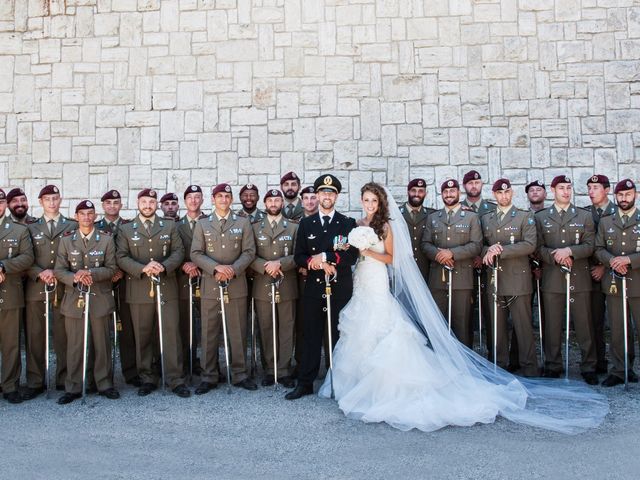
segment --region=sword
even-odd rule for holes
[[[500,268],[499,265],[499,255],[496,255],[494,259],[494,266],[492,267],[493,273],[494,290],[493,295],[494,310],[493,311],[493,355],[494,373],[497,368],[497,340],[498,308],[498,272]]]
[[[158,316],[159,338],[160,347],[161,367],[161,372],[162,390],[163,394],[166,394],[165,382],[166,374],[165,370],[164,353],[163,328],[162,310],[162,306],[164,302],[162,299],[161,290],[161,282],[159,276],[152,275],[150,278],[152,282],[155,286],[155,292],[157,311]]]
[[[566,312],[566,322],[565,327],[566,331],[565,336],[565,380],[568,380],[569,360],[569,347],[570,325],[570,311],[571,297],[570,293],[571,287],[571,268],[561,264],[560,269],[565,274],[566,288],[566,302],[565,306]]]
[[[44,288],[45,294],[45,372],[46,394],[46,398],[50,398],[50,344],[49,339],[50,325],[52,314],[50,296],[50,294],[55,293],[57,286],[57,282],[55,279],[54,282],[50,284],[45,284]]]
[[[194,310],[194,301],[193,286],[195,285],[194,278],[189,277],[188,281],[189,293],[189,381],[192,385],[193,381],[193,332]]]
[[[230,281],[219,282],[219,289],[222,321],[223,333],[223,337],[225,348],[226,373],[227,381],[227,393],[231,395],[231,371],[229,351],[229,345],[227,329],[226,310],[225,304],[228,303],[228,296],[227,289]]]
[[[257,341],[255,317],[255,301],[252,296],[250,305],[251,311],[251,339],[250,362],[250,374],[251,378],[255,378],[257,367]]]
[[[90,325],[89,322],[90,296],[92,295],[90,286],[89,285],[85,291],[83,284],[78,284],[77,287],[80,293],[84,298],[84,315],[83,348],[82,386],[82,398],[81,402],[84,406],[86,402],[86,388],[88,345],[88,338]]]
[[[482,277],[481,275],[482,269],[476,269],[477,278],[478,282],[478,319],[479,341],[479,352],[481,355],[483,351],[482,338]]]
[[[114,299],[115,308],[112,314],[113,332],[112,357],[112,382],[115,386],[115,369],[116,363],[117,341],[117,333],[118,319],[117,314],[118,310],[118,302],[113,288],[111,292]]]
[[[536,277],[536,289],[537,301],[538,321],[539,325],[540,357],[541,365],[544,369],[544,347],[543,336],[542,313],[541,299],[540,286],[540,279]],[[540,268],[540,261],[533,259],[533,263],[536,268]]]
[[[329,371],[331,390],[331,399],[335,398],[333,379],[333,358],[332,351],[333,347],[332,338],[331,304],[331,297],[332,293],[331,282],[337,278],[337,274],[330,276],[329,274],[325,274],[325,293],[323,296],[326,300],[326,306],[324,310],[327,314],[328,340]]]
[[[449,334],[451,334],[452,328],[452,291],[453,293],[452,286],[452,277],[453,267],[445,265],[443,267],[448,273],[448,307],[447,314],[448,326]]]
[[[277,349],[278,339],[276,305],[279,301],[279,294],[278,289],[284,278],[284,274],[281,272],[279,276],[272,281],[269,285],[271,290],[270,294],[271,296],[272,329],[273,353],[274,385],[276,391],[278,387],[278,351]]]
[[[624,351],[624,388],[627,392],[629,388],[628,383],[629,372],[628,357],[628,324],[627,287],[627,275],[617,275],[621,277],[622,285],[623,316]]]

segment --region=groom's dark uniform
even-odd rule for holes
[[[358,250],[352,247],[342,250],[336,239],[341,236],[346,245],[349,232],[356,226],[355,220],[334,210],[333,216],[327,226],[322,212],[302,219],[297,232],[294,255],[295,262],[299,267],[306,268],[313,255],[324,253],[326,262],[335,266],[337,271],[336,279],[331,283],[332,334],[333,348],[338,339],[337,321],[339,312],[351,298],[353,288],[351,267],[358,259]],[[303,335],[304,339],[304,347],[301,362],[298,371],[298,387],[312,388],[313,382],[317,376],[320,364],[320,352],[327,318],[324,310],[326,306],[324,270],[309,270],[303,294],[303,305],[305,316]],[[324,175],[315,181],[315,190],[325,188],[339,193],[341,188],[340,181],[331,175]]]

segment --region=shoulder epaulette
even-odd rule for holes
[[[112,232],[106,231],[108,230],[101,230],[103,229],[99,230],[99,233],[106,236],[112,236]]]
[[[72,235],[77,231],[75,230],[69,230],[65,232],[64,232],[63,236],[66,237]]]
[[[473,209],[470,207],[466,205],[461,204],[461,210],[469,212],[473,212]]]

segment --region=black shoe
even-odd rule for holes
[[[560,372],[554,371],[545,370],[543,377],[548,378],[560,378]]]
[[[182,398],[187,398],[191,396],[191,393],[189,389],[183,384],[181,384],[172,389],[173,393]]]
[[[208,382],[201,382],[195,390],[194,393],[197,395],[201,395],[205,394],[214,389],[217,387],[217,384],[212,383]]]
[[[628,382],[633,383],[638,383],[638,376],[631,370],[629,370],[628,373]]]
[[[142,382],[139,376],[137,376],[137,375],[133,377],[127,380],[126,379],[126,384],[131,385],[138,388],[142,386]]]
[[[93,386],[88,386],[86,390],[86,394],[93,394],[98,393],[98,390],[96,385],[91,385]]]
[[[245,379],[237,383],[232,384],[236,387],[242,388],[250,391],[254,391],[257,390],[257,386],[255,382],[249,378],[245,378]]]
[[[193,368],[193,374],[199,376],[201,376],[203,370],[201,366],[199,365],[194,365]]]
[[[285,399],[290,400],[295,400],[307,395],[313,395],[313,386],[311,385],[298,384],[295,389],[285,395]]]
[[[624,382],[624,380],[614,375],[609,375],[601,384],[602,386],[607,387],[611,387],[625,383]]]
[[[285,376],[281,378],[279,378],[279,382],[283,387],[288,388],[293,388],[295,387],[295,383],[294,379],[290,376]]]
[[[99,391],[99,395],[105,397],[109,399],[119,399],[120,395],[118,391],[114,387],[110,387],[100,392]]]
[[[583,371],[582,376],[585,382],[590,385],[597,385],[599,384],[599,380],[597,374],[594,372],[584,372]]]
[[[14,392],[7,393],[3,393],[3,398],[7,400],[9,403],[13,404],[17,404],[22,403],[23,399],[19,392],[17,391],[12,391]]]
[[[261,384],[262,386],[266,387],[274,385],[275,381],[274,375],[266,375],[262,381]]]
[[[36,388],[27,387],[23,394],[22,395],[22,399],[25,400],[30,400],[35,398],[44,392],[44,387],[40,387]]]
[[[79,393],[71,393],[67,392],[62,395],[57,401],[58,405],[63,405],[68,404],[72,402],[76,399],[78,399],[82,397],[83,396]]]
[[[150,383],[143,383],[139,389],[138,392],[138,396],[139,396],[143,397],[148,395],[157,389],[157,385]]]
[[[64,384],[56,384],[55,390],[58,391],[65,391],[65,387]]]

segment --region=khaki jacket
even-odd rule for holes
[[[156,299],[148,294],[153,286],[151,281],[142,270],[152,260],[159,262],[166,268],[160,276],[163,299],[168,300],[174,300],[178,298],[176,271],[182,263],[184,256],[184,248],[175,222],[156,216],[149,235],[138,216],[132,221],[121,226],[116,243],[117,248],[116,253],[117,264],[126,274],[126,299],[127,303],[142,304],[155,303]]]
[[[286,218],[297,221],[301,220],[304,216],[304,209],[301,200],[298,198],[294,205],[291,215],[287,215],[287,206],[289,205],[285,200],[282,211],[282,215]]]
[[[95,229],[86,247],[79,232],[69,232],[61,241],[58,252],[55,268],[55,274],[58,281],[64,284],[64,295],[61,306],[61,314],[73,318],[81,318],[84,313],[83,308],[79,308],[77,304],[80,294],[73,280],[74,274],[80,270],[88,269],[92,275],[93,283],[91,290],[89,309],[90,315],[94,317],[103,317],[111,314],[115,308],[111,279],[117,268],[115,254],[115,245],[111,235]]]
[[[619,213],[601,218],[596,240],[596,258],[607,267],[606,273],[601,282],[603,292],[608,295],[622,296],[622,284],[621,279],[612,277],[609,265],[611,258],[618,256],[628,256],[631,261],[630,269],[627,275],[627,294],[628,298],[640,297],[640,210],[636,210],[634,216],[630,218],[624,227]],[[612,281],[615,281],[616,287],[613,292],[611,289]]]
[[[429,287],[433,289],[448,290],[448,275],[443,266],[436,262],[435,258],[439,249],[449,249],[453,252],[455,264],[454,266],[452,288],[454,290],[466,290],[473,289],[474,281],[473,258],[480,254],[482,246],[482,231],[478,215],[460,208],[453,216],[449,223],[446,209],[441,209],[430,214],[427,220],[422,239],[421,246],[422,250],[430,261]]]
[[[255,257],[255,245],[252,227],[248,219],[241,217],[234,213],[230,213],[223,228],[214,211],[209,217],[200,220],[194,229],[191,250],[191,259],[203,272],[201,283],[201,298],[214,300],[219,298],[219,283],[214,277],[215,267],[219,265],[229,265],[235,270],[235,276],[229,284],[227,291],[230,299],[246,297],[248,293],[245,271],[250,265]]]
[[[6,277],[3,283],[0,284],[0,310],[19,308],[24,307],[24,296],[22,274],[30,268],[34,260],[34,255],[30,235],[27,227],[13,222],[6,217],[0,226],[0,260],[3,264]]]
[[[76,230],[78,226],[77,222],[60,215],[58,223],[52,235],[49,233],[49,229],[44,217],[40,217],[36,222],[28,225],[29,233],[30,231],[35,257],[34,262],[28,272],[28,279],[26,289],[26,301],[45,301],[44,285],[38,279],[38,275],[43,271],[47,269],[54,269],[59,245],[61,238],[68,232]],[[63,294],[62,289],[57,289],[55,294],[60,301]]]
[[[551,252],[558,248],[570,247],[574,261],[571,276],[571,287],[574,292],[586,292],[591,291],[592,287],[591,277],[589,269],[589,259],[594,252],[595,240],[595,228],[591,214],[571,204],[568,208],[563,221],[554,205],[539,211],[535,216],[537,231],[538,252],[543,264],[541,286],[543,292],[566,294],[566,284],[565,275],[555,262]]]
[[[186,215],[176,222],[177,228],[184,247],[185,252],[183,264],[191,261],[190,253],[193,235],[193,231],[191,229],[190,218]],[[180,300],[189,300],[189,278],[180,267],[177,271],[177,276],[179,295]],[[201,213],[196,222],[206,217],[205,213]]]
[[[294,260],[294,243],[298,227],[297,223],[282,217],[274,230],[270,226],[268,218],[253,224],[254,239],[256,246],[256,257],[250,266],[255,272],[252,295],[256,300],[271,301],[270,297],[272,277],[266,274],[264,266],[267,261],[280,260],[281,264],[281,270],[284,274],[284,278],[279,288],[280,297],[281,301],[295,300],[299,296],[295,261]]]
[[[534,252],[537,246],[535,220],[532,213],[523,211],[512,206],[499,222],[497,210],[484,215],[481,219],[484,241],[484,245],[481,255],[484,256],[491,245],[498,243],[503,246],[503,251],[499,258],[498,283],[498,294],[502,296],[513,296],[531,294],[533,290],[529,258],[530,254]],[[491,276],[491,269],[487,273]]]
[[[436,210],[422,206],[413,218],[412,211],[406,204],[399,208],[407,224],[409,231],[414,259],[426,282],[428,281],[429,273],[429,268],[430,262],[421,248],[422,237],[426,226],[428,216]]]

